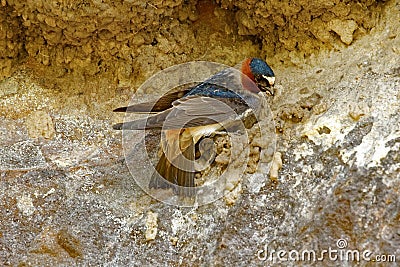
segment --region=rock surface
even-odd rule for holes
[[[265,248],[289,251],[336,249],[347,241],[346,249],[372,252],[371,260],[377,255],[395,255],[400,261],[400,10],[398,1],[294,1],[198,1],[151,1],[143,3],[132,1],[0,1],[0,71],[3,78],[0,86],[0,265],[41,266],[96,266],[258,266],[273,265],[273,260],[265,257]],[[272,179],[260,187],[254,188],[251,180],[243,181],[232,203],[221,199],[205,206],[190,208],[179,208],[156,201],[139,188],[126,166],[122,152],[121,133],[112,130],[111,125],[123,118],[110,111],[127,102],[136,88],[156,71],[189,60],[211,60],[233,65],[245,57],[255,55],[268,59],[275,71],[279,93],[271,103],[277,130],[277,150],[280,154]],[[331,266],[347,264],[345,260],[330,260],[327,256],[321,264]],[[288,263],[309,265],[310,261],[292,262]],[[360,266],[371,264],[361,258]]]

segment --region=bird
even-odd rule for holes
[[[210,136],[224,128],[229,127],[230,123],[237,121],[260,108],[259,94],[274,95],[275,74],[270,66],[261,58],[252,57],[244,60],[234,67],[227,68],[219,72],[202,82],[190,87],[167,93],[155,101],[142,103],[115,109],[114,112],[124,112],[141,113],[146,112],[150,114],[147,118],[115,124],[113,128],[117,130],[143,130],[156,129],[161,130],[161,155],[156,166],[155,171],[149,182],[149,188],[160,189],[172,188],[175,194],[192,197],[196,193],[194,180],[196,171],[195,160],[196,145],[204,136]]]

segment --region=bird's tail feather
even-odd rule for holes
[[[194,181],[195,173],[194,163],[195,157],[195,144],[192,142],[188,148],[184,151],[183,151],[181,156],[174,159],[174,164],[171,163],[163,152],[156,167],[156,171],[151,178],[149,185],[149,188],[160,189],[164,189],[173,188],[174,192],[175,193],[181,196],[185,196],[190,197],[194,196],[195,192],[195,185]],[[190,162],[191,166],[187,166],[183,169],[176,167],[181,165],[182,167],[183,161]],[[181,187],[177,187],[172,184],[180,186]]]
[[[113,125],[113,129],[118,130],[145,130],[147,127],[147,119],[140,119],[138,120],[121,123],[118,123]]]

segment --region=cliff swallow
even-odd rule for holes
[[[169,93],[154,101],[115,109],[114,112],[148,112],[155,113],[144,119],[115,124],[113,128],[119,130],[136,130],[161,129],[162,138],[161,142],[162,154],[156,166],[156,171],[150,181],[149,187],[154,189],[174,187],[179,195],[192,195],[195,187],[194,177],[196,172],[195,161],[195,146],[203,136],[209,136],[225,127],[226,123],[240,119],[250,111],[255,111],[258,107],[259,93],[274,94],[275,75],[270,67],[264,60],[257,58],[248,58],[238,65],[238,69],[228,68],[217,73],[205,81],[192,87]]]

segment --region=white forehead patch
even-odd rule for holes
[[[275,77],[270,77],[263,75],[261,76],[266,79],[272,87],[273,84],[274,86],[275,81]]]

